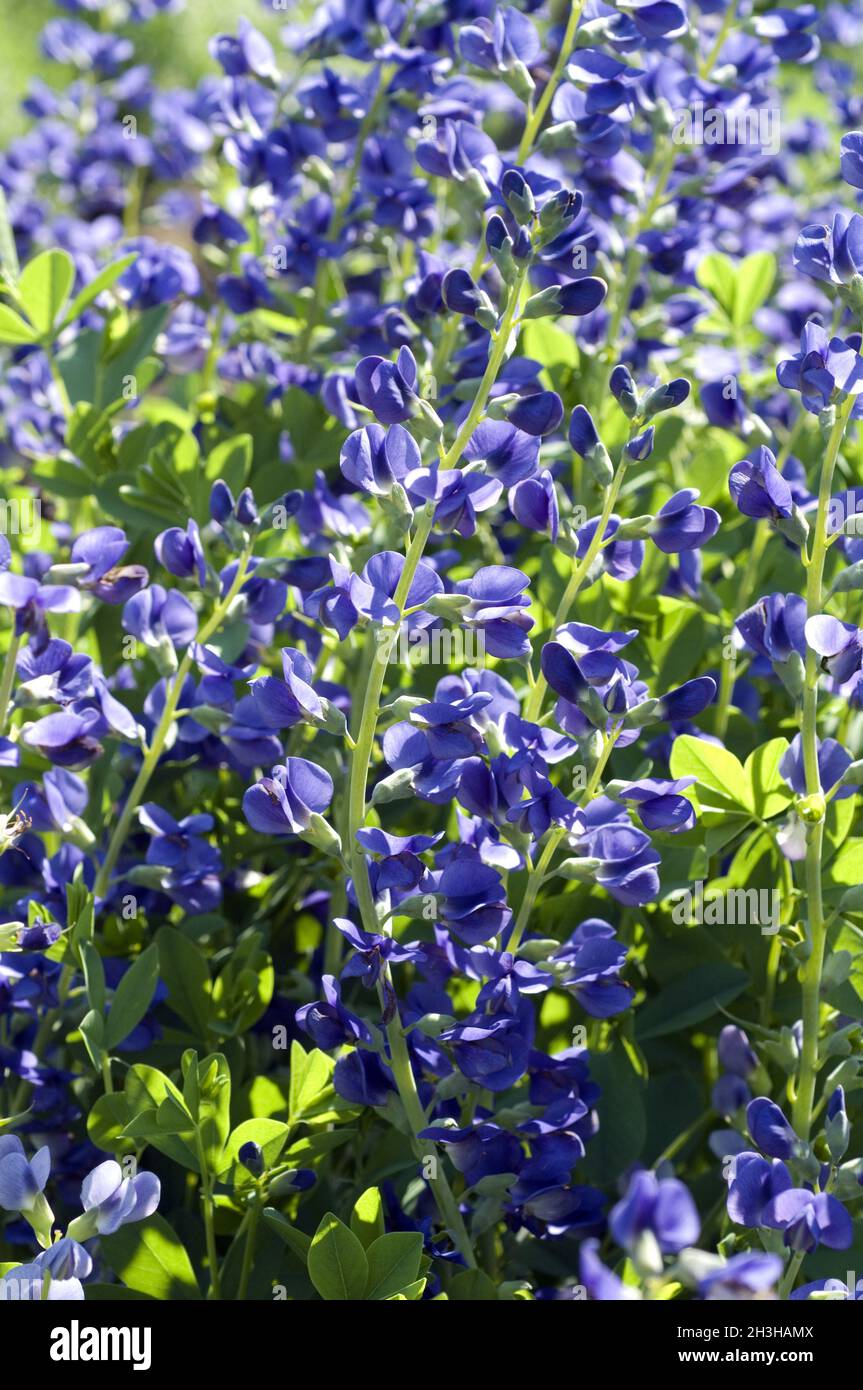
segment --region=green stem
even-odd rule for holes
[[[391,932],[390,924],[380,924],[371,888],[365,855],[355,836],[365,820],[367,785],[387,664],[399,627],[395,625],[388,640],[378,646],[369,663],[365,689],[357,692],[361,717],[352,752],[349,786],[348,837],[346,852],[349,857],[357,901],[365,930]],[[401,1023],[396,1015],[387,1026],[393,1077],[413,1134],[418,1154],[434,1161],[432,1171],[437,1175],[429,1181],[441,1215],[468,1266],[475,1267],[476,1261],[467,1232],[446,1177],[437,1171],[438,1161],[432,1147],[422,1145],[415,1136],[425,1125],[425,1115],[419,1098]],[[470,409],[453,442],[439,464],[442,472],[454,465],[483,414],[509,344],[528,270],[526,264],[509,290],[506,307],[490,353],[488,364]],[[393,599],[402,617],[407,605],[407,597],[433,526],[435,508],[432,502],[421,512]],[[383,978],[389,984],[388,971]]]
[[[546,86],[535,108],[528,117],[517,153],[517,163],[522,165],[530,153],[562,77],[565,67],[574,45],[577,28],[584,8],[585,0],[573,0],[567,24],[558,55]]]
[[[147,752],[111,838],[105,857],[94,884],[94,893],[97,899],[105,895],[116,863],[130,829],[133,817],[159,761],[178,708],[185,679],[192,665],[192,645],[204,645],[220,626],[246,578],[251,550],[250,545],[241,558],[233,581],[225,595],[216,606],[211,616],[200,629],[181,661],[167,696],[165,706],[150,747]]]
[[[699,77],[704,78],[708,77],[714,67],[737,16],[738,0],[732,0],[726,10],[721,27],[711,48],[706,56],[699,65]]]
[[[201,1139],[200,1132],[196,1131],[197,1152],[201,1171],[201,1200],[205,1230],[206,1246],[210,1277],[210,1287],[207,1295],[208,1299],[219,1301],[221,1297],[219,1264],[215,1237],[213,1191],[213,1180],[209,1170]]]
[[[13,629],[4,662],[0,684],[0,736],[4,735],[7,726],[9,710],[10,698],[15,673],[17,656],[21,641],[21,635]]]
[[[824,809],[822,805],[820,817],[808,825],[805,876],[807,899],[808,938],[810,953],[802,972],[802,1012],[803,1032],[798,1086],[793,1109],[793,1126],[799,1136],[806,1141],[810,1129],[818,1067],[818,1043],[820,1016],[820,994],[826,942],[826,930],[822,893],[822,857],[824,834]],[[830,435],[822,469],[811,556],[807,572],[807,613],[810,618],[821,612],[823,601],[823,579],[827,548],[827,521],[834,471],[844,433],[855,400],[850,396],[840,408]],[[818,701],[819,667],[817,653],[809,647],[807,653],[802,722],[802,739],[807,798],[819,798],[822,794],[818,762]]]
[[[757,581],[759,564],[770,534],[769,525],[762,519],[756,523],[752,544],[738,599],[738,607],[741,612],[748,607]],[[733,646],[730,655],[722,660],[721,664],[719,693],[717,702],[714,731],[718,738],[724,739],[727,730],[730,711],[730,706],[737,669],[737,650]]]
[[[249,1213],[245,1241],[243,1259],[237,1295],[237,1301],[244,1301],[247,1297],[249,1283],[253,1267],[254,1252],[261,1208],[260,1200],[257,1195],[253,1198]]]
[[[552,628],[553,633],[567,621],[574,602],[591,567],[602,546],[608,522],[613,511],[626,473],[627,461],[622,454],[613,480],[606,492],[603,509],[599,521],[585,555],[573,571],[557,609]],[[524,719],[531,722],[536,722],[541,712],[547,686],[544,676],[541,672],[537,675],[525,708]]]
[[[781,1301],[787,1300],[794,1287],[796,1279],[805,1256],[805,1252],[797,1251],[792,1255],[779,1287],[778,1296]]]

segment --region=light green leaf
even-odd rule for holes
[[[97,297],[112,286],[137,258],[137,253],[131,253],[103,268],[79,293],[73,300],[64,317],[63,327],[73,322],[94,302]]]
[[[127,1287],[165,1301],[199,1300],[200,1292],[188,1254],[179,1237],[162,1216],[154,1214],[144,1221],[123,1227],[114,1234],[100,1237],[100,1251],[109,1265]]]
[[[670,761],[672,777],[696,776],[696,790],[702,807],[713,809],[736,809],[742,806],[749,811],[753,809],[748,780],[738,759],[725,748],[689,735],[682,735],[674,741]]]
[[[743,328],[751,324],[753,316],[766,301],[770,293],[776,276],[777,262],[775,255],[767,251],[758,251],[744,258],[737,268],[733,315],[733,321],[736,327]]]
[[[789,746],[787,739],[779,737],[771,740],[759,747],[747,758],[744,769],[749,789],[749,802],[759,818],[766,819],[779,814],[787,808],[793,794],[780,774],[779,765]]]
[[[363,1192],[354,1205],[350,1221],[351,1228],[366,1250],[384,1234],[385,1228],[381,1195],[378,1187],[370,1187]]]
[[[709,293],[725,312],[730,319],[734,321],[737,279],[734,266],[728,256],[715,252],[705,256],[696,268],[696,279],[699,285]]]
[[[326,1301],[354,1301],[363,1299],[368,1280],[369,1268],[363,1247],[357,1236],[332,1213],[327,1213],[322,1220],[312,1240],[308,1257],[308,1272],[314,1287]]]
[[[158,947],[160,974],[167,988],[169,1006],[200,1036],[205,1036],[212,1011],[209,971],[205,957],[196,945],[175,928],[163,927],[157,934],[156,943]]]
[[[252,1142],[258,1144],[263,1152],[264,1167],[268,1169],[274,1166],[280,1155],[290,1132],[289,1125],[272,1119],[250,1119],[243,1122],[231,1132],[219,1162],[218,1173],[222,1175],[236,1170],[233,1174],[233,1180],[248,1174],[239,1162],[238,1155],[243,1145]]]
[[[23,318],[6,305],[0,304],[0,343],[16,346],[20,345],[31,344],[37,341],[38,334]]]
[[[23,268],[19,283],[17,293],[25,312],[41,336],[48,337],[67,302],[74,283],[75,269],[73,260],[67,252],[57,249],[41,252]]]
[[[404,1289],[417,1279],[422,1255],[423,1239],[420,1232],[394,1232],[379,1237],[367,1248],[368,1274],[365,1296],[366,1300],[381,1301]]]

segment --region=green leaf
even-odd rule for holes
[[[104,1021],[102,1015],[91,1009],[85,1016],[80,1025],[80,1032],[84,1041],[87,1052],[93,1067],[98,1071],[101,1067],[102,1063],[104,1032]]]
[[[299,1230],[290,1223],[284,1215],[273,1208],[265,1208],[262,1214],[264,1219],[270,1227],[283,1241],[301,1261],[305,1266],[308,1262],[308,1258],[312,1240],[307,1234]]]
[[[162,1216],[154,1214],[144,1221],[123,1227],[114,1234],[100,1237],[100,1251],[109,1265],[128,1288],[165,1301],[187,1301],[200,1299],[200,1292],[189,1256],[179,1237]]]
[[[203,1059],[198,1066],[199,1086],[198,1126],[202,1150],[209,1169],[213,1172],[217,1171],[221,1155],[227,1141],[230,1130],[231,1075],[229,1063],[223,1054],[216,1053]]]
[[[92,1010],[100,1015],[104,1013],[106,1001],[106,989],[104,969],[102,959],[98,951],[91,941],[86,941],[81,944],[80,955],[88,1001]]]
[[[98,1148],[117,1154],[128,1152],[129,1145],[124,1136],[124,1131],[131,1118],[128,1103],[124,1094],[116,1092],[99,1097],[90,1110],[87,1121],[87,1133],[92,1143]]]
[[[17,295],[27,315],[41,337],[47,337],[51,332],[57,319],[68,301],[75,279],[75,265],[70,255],[65,251],[54,249],[40,253],[23,268],[18,285]]]
[[[779,765],[789,746],[788,741],[780,737],[763,744],[748,757],[744,766],[744,770],[748,785],[748,799],[759,819],[768,819],[786,810],[792,798],[792,793],[779,772]]]
[[[332,1213],[327,1213],[322,1220],[312,1240],[308,1257],[308,1272],[314,1286],[323,1299],[329,1301],[362,1300],[368,1281],[369,1267],[363,1247],[356,1235]]]
[[[489,1276],[479,1269],[469,1269],[458,1274],[451,1282],[448,1289],[449,1298],[458,1301],[497,1301],[497,1288]]]
[[[713,809],[737,809],[742,806],[749,811],[753,810],[749,782],[742,766],[737,758],[725,748],[689,735],[681,735],[673,744],[670,761],[672,777],[695,776],[697,783],[696,790],[702,807]]]
[[[264,1166],[268,1169],[275,1165],[289,1136],[290,1128],[287,1124],[271,1119],[250,1119],[243,1122],[231,1132],[219,1161],[218,1174],[223,1175],[230,1172],[234,1183],[245,1174],[248,1179],[249,1175],[239,1162],[238,1155],[243,1145],[250,1142],[258,1144],[263,1152]]]
[[[635,1035],[639,1042],[679,1032],[712,1016],[720,1005],[726,1005],[741,994],[750,981],[747,973],[723,961],[696,966],[681,977],[668,983],[659,995],[649,1000],[636,1012]]]
[[[37,333],[23,318],[6,305],[0,304],[0,343],[17,346],[34,343],[37,339]]]
[[[354,1205],[350,1221],[351,1228],[366,1250],[385,1232],[385,1227],[381,1194],[377,1187],[370,1187],[363,1192]]]
[[[145,1064],[134,1064],[127,1073],[124,1091],[130,1115],[134,1117],[123,1131],[128,1137],[142,1138],[171,1159],[196,1172],[200,1171],[199,1160],[194,1143],[181,1136],[167,1133],[158,1123],[158,1111],[167,1096],[171,1096],[180,1106],[184,1105],[182,1094],[170,1079],[157,1069]]]
[[[333,1094],[331,1079],[335,1064],[317,1048],[307,1054],[299,1042],[293,1041],[291,1049],[290,1062],[289,1115],[291,1124],[295,1124],[311,1115],[314,1111],[330,1101]]]
[[[64,327],[73,322],[94,302],[97,297],[112,286],[137,258],[137,253],[131,253],[103,268],[78,294],[73,300],[64,317]]]
[[[365,1291],[365,1299],[380,1302],[410,1285],[417,1279],[422,1255],[423,1239],[420,1232],[395,1232],[378,1237],[367,1249],[368,1279]]]
[[[158,948],[155,943],[144,950],[125,973],[113,997],[105,1030],[105,1047],[111,1051],[131,1033],[147,1012],[158,982],[159,958]]]
[[[599,1119],[599,1131],[590,1141],[584,1162],[589,1181],[602,1181],[610,1172],[623,1172],[642,1156],[646,1133],[645,1086],[626,1051],[619,1042],[608,1052],[591,1054],[591,1077],[601,1089],[597,1108]]]
[[[777,273],[777,261],[775,255],[767,251],[758,251],[744,258],[737,268],[733,315],[734,327],[743,328],[751,324],[754,315],[769,297]]]
[[[20,271],[14,235],[8,210],[8,206],[4,190],[0,187],[0,272],[13,284],[19,279]]]
[[[206,959],[198,947],[180,932],[170,927],[162,927],[156,936],[161,977],[168,991],[168,1001],[171,1007],[193,1030],[198,1036],[205,1037],[212,1012],[209,971]]]
[[[734,322],[737,279],[734,266],[728,257],[720,253],[708,253],[696,267],[696,279],[699,285],[709,293],[724,311],[730,320]]]

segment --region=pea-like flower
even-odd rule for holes
[[[718,512],[711,508],[698,505],[696,500],[700,494],[697,489],[682,489],[674,494],[662,507],[647,529],[655,545],[665,553],[677,553],[695,549],[705,544],[718,530],[720,519]]]
[[[264,778],[246,791],[243,798],[243,813],[250,826],[261,834],[299,834],[308,829],[313,814],[322,814],[330,804],[334,791],[332,779],[327,772],[316,764],[303,758],[289,757],[284,764],[273,768],[270,776]]]

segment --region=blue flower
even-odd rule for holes
[[[339,981],[330,975],[324,975],[322,981],[324,999],[301,1006],[296,1012],[296,1023],[312,1038],[316,1045],[324,1050],[329,1050],[347,1042],[362,1041],[370,1045],[373,1037],[364,1021],[346,1008],[342,1003]]]
[[[243,798],[243,813],[250,826],[261,834],[299,834],[308,829],[313,814],[322,814],[330,804],[334,791],[332,779],[327,772],[316,764],[303,758],[289,756],[284,764],[273,768],[270,776],[262,779],[246,791]]]
[[[706,543],[718,530],[720,519],[718,512],[711,508],[706,508],[695,504],[700,492],[696,489],[684,489],[675,493],[661,508],[649,526],[649,533],[655,545],[664,553],[677,553],[695,549]]]
[[[609,1227],[614,1240],[631,1254],[637,1254],[645,1234],[652,1236],[662,1254],[675,1254],[698,1241],[700,1222],[694,1202],[686,1186],[676,1178],[658,1179],[654,1173],[642,1170],[633,1174],[625,1195],[612,1209],[609,1218]]]
[[[87,1239],[91,1235],[111,1235],[125,1225],[145,1219],[157,1210],[162,1186],[155,1174],[148,1172],[138,1173],[132,1177],[125,1177],[119,1162],[109,1158],[90,1172],[82,1184],[81,1197],[84,1214],[73,1221],[68,1228],[68,1235],[77,1240]]]

